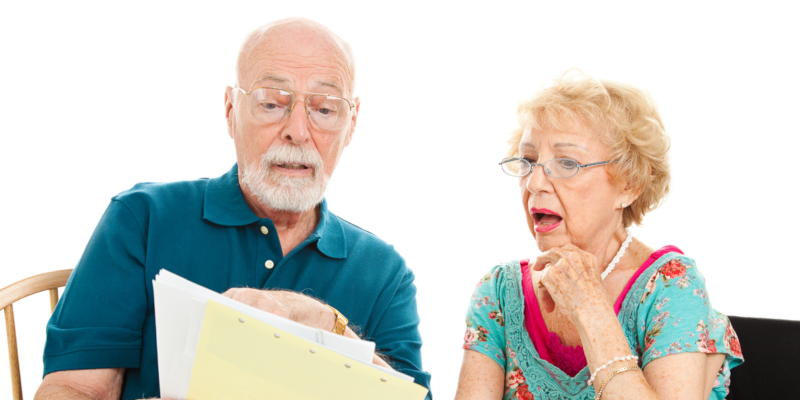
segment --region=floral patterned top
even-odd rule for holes
[[[692,259],[678,253],[670,252],[657,259],[634,281],[621,306],[618,317],[632,352],[640,357],[639,366],[643,368],[651,361],[664,356],[686,352],[723,353],[727,355],[709,399],[723,399],[727,396],[731,369],[743,362],[739,341],[727,317],[712,308],[705,287],[705,281]],[[479,352],[495,360],[506,372],[504,399],[593,399],[595,395],[594,387],[586,385],[591,373],[586,366],[573,377],[539,357],[524,324],[524,303],[519,260],[496,266],[480,281],[474,291],[466,317],[467,327],[463,348]]]

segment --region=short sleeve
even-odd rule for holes
[[[466,319],[466,329],[463,348],[479,352],[498,362],[501,367],[505,369],[506,358],[504,349],[506,341],[505,336],[505,324],[501,300],[498,294],[498,287],[502,266],[496,266],[479,281],[473,292],[468,309]]]
[[[648,280],[638,310],[638,347],[641,351],[643,367],[655,359],[669,355],[690,352],[713,353],[723,353],[727,355],[715,386],[715,392],[720,390],[723,398],[729,381],[729,369],[743,362],[741,350],[738,339],[727,317],[713,309],[706,288],[704,278],[697,268],[693,260],[687,257],[668,254],[667,259]]]
[[[102,217],[69,281],[59,302],[47,326],[47,337],[44,352],[44,374],[62,370],[101,368],[138,368],[141,360],[142,330],[147,308],[147,301],[144,274],[145,240],[140,227],[130,210],[121,201],[113,200]]]

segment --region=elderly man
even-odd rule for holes
[[[162,267],[232,298],[311,326],[377,342],[378,353],[373,362],[394,367],[429,388],[430,375],[421,370],[419,324],[415,298],[414,276],[394,249],[373,235],[331,214],[323,198],[325,187],[355,129],[360,100],[353,97],[354,67],[350,49],[339,37],[320,24],[306,20],[293,19],[274,22],[257,30],[245,43],[238,59],[238,83],[225,91],[225,111],[229,134],[235,142],[237,165],[219,178],[162,184],[143,183],[114,197],[85,250],[47,327],[47,341],[44,353],[45,377],[36,399],[125,399],[158,396],[159,392],[152,280]]]

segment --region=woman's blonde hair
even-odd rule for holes
[[[572,132],[577,125],[597,134],[611,152],[611,159],[620,161],[609,165],[609,172],[613,179],[640,193],[639,197],[623,211],[623,223],[626,228],[632,223],[641,224],[644,214],[658,207],[669,191],[670,177],[668,154],[670,143],[654,100],[647,92],[625,84],[592,78],[578,71],[568,71],[550,86],[541,90],[531,99],[520,104],[517,113],[519,126],[512,134],[509,140],[509,156],[515,157],[519,155],[519,146],[524,129]]]

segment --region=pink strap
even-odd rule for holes
[[[544,322],[533,286],[530,272],[528,259],[520,260],[524,301],[524,315],[525,327],[540,357],[555,366],[554,360],[547,347],[545,341],[549,333]]]
[[[641,275],[648,268],[657,260],[666,253],[673,252],[684,254],[677,246],[667,245],[652,253],[650,256],[634,274],[628,282],[616,301],[614,307],[615,314],[619,315],[623,301],[635,282]]]

